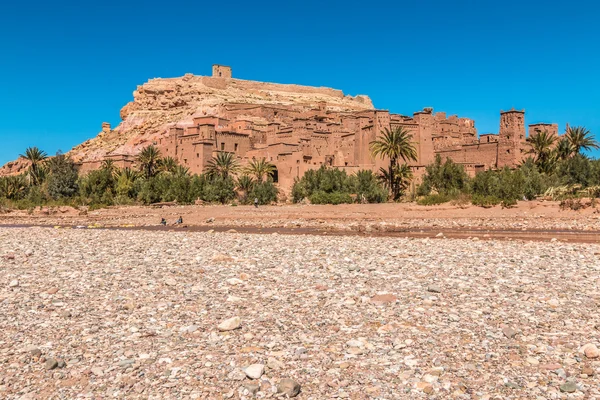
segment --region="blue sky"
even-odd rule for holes
[[[475,119],[479,133],[498,132],[500,109],[526,109],[526,123],[557,122],[562,133],[566,123],[585,126],[600,138],[600,31],[597,27],[600,5],[593,1],[435,1],[385,2],[331,1],[180,2],[136,1],[31,1],[26,2],[6,1],[0,5],[0,96],[0,164],[17,157],[26,147],[36,145],[51,154],[66,150],[99,133],[103,120],[117,126],[121,107],[131,100],[136,86],[154,77],[171,77],[191,73],[208,76],[213,63],[232,65],[234,78],[334,87],[348,94],[368,94],[377,107],[406,115],[425,107]]]

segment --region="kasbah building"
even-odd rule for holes
[[[433,163],[437,154],[462,165],[471,176],[480,171],[518,166],[527,156],[526,132],[524,110],[501,111],[499,133],[478,135],[474,120],[427,109],[406,116],[376,109],[343,111],[329,110],[326,102],[303,107],[275,104],[226,104],[219,114],[194,117],[192,125],[169,127],[155,143],[163,156],[173,157],[193,173],[202,173],[210,160],[219,152],[230,152],[236,154],[242,166],[252,159],[264,158],[277,167],[275,178],[282,190],[290,191],[295,178],[300,178],[307,170],[319,168],[323,165],[342,169],[351,174],[364,168],[377,172],[382,167],[387,168],[389,160],[372,157],[369,146],[385,128],[390,129],[402,126],[411,133],[417,153],[417,161],[408,162],[417,180],[424,174],[426,166]],[[213,65],[212,82],[232,80],[231,67]],[[558,137],[558,124],[539,123],[527,126],[529,135],[542,130]],[[134,166],[135,162],[132,157],[115,157],[120,166]]]

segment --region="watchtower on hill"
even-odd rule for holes
[[[214,64],[212,68],[212,77],[215,78],[232,78],[232,72],[231,67],[222,65]]]

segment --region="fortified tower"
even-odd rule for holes
[[[516,167],[522,160],[522,151],[525,141],[525,131],[524,116],[525,110],[520,111],[513,109],[509,111],[501,111],[498,152],[497,159],[497,167],[502,168],[506,166],[511,167]]]
[[[212,68],[212,77],[215,78],[232,78],[232,72],[231,67],[222,65],[214,64]]]

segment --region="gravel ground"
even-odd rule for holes
[[[536,242],[267,235],[28,228],[0,228],[0,399],[138,398],[161,399],[284,398],[290,394],[298,399],[352,398],[403,399],[415,398],[506,399],[600,398],[600,315],[600,247],[593,245]]]

